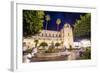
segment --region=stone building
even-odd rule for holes
[[[49,45],[47,46],[51,45],[52,41],[55,45],[56,42],[63,43],[61,44],[67,48],[73,47],[73,35],[72,26],[71,28],[70,24],[64,24],[63,28],[59,31],[47,30],[42,30],[40,34],[35,35],[37,36],[28,37],[30,38],[25,38],[24,37],[23,42],[26,42],[27,45],[31,47],[34,47],[35,45],[34,39],[35,41],[37,38],[38,42],[38,45],[42,42],[46,41],[45,42]]]

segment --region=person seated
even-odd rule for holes
[[[23,49],[21,50],[26,51],[28,49],[28,45],[27,47],[26,42],[23,42]]]

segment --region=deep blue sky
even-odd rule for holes
[[[69,12],[55,12],[49,11],[45,11],[46,16],[47,14],[50,15],[50,20],[48,24],[48,28],[47,26],[48,30],[57,30],[57,26],[56,22],[57,18],[60,18],[61,19],[61,23],[59,27],[59,30],[62,28],[65,23],[70,23],[68,24],[74,25],[74,24],[76,20],[76,19],[80,19],[80,15],[85,15],[85,13],[81,13]],[[45,21],[44,22],[44,28],[45,30],[46,21]],[[44,21],[45,19],[44,17]]]

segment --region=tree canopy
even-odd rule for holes
[[[76,22],[74,26],[74,36],[76,37],[80,37],[85,36],[86,37],[90,37],[91,29],[91,15],[92,14],[88,13],[83,16],[81,15],[79,20],[76,20]]]
[[[34,40],[35,44],[35,46],[36,48],[39,42],[39,40]]]
[[[58,48],[58,46],[62,45],[58,42],[54,44],[56,45],[55,46]]]
[[[43,21],[44,17],[44,12],[42,11],[26,10],[23,10],[23,35],[26,36],[34,35],[40,32],[43,28],[43,23],[44,19]]]
[[[41,46],[44,48],[45,47],[49,45],[45,42],[41,42],[40,45]]]

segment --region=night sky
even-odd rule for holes
[[[48,28],[47,26],[48,29],[46,30],[57,30],[57,26],[56,22],[57,18],[60,18],[61,20],[61,24],[59,26],[59,30],[62,29],[62,28],[65,23],[70,23],[68,24],[74,25],[76,20],[76,19],[80,19],[80,15],[85,15],[87,13],[82,13],[68,12],[55,12],[49,11],[45,11],[46,16],[47,14],[50,15],[50,21],[48,23]],[[44,28],[45,30],[46,21],[44,17]]]

